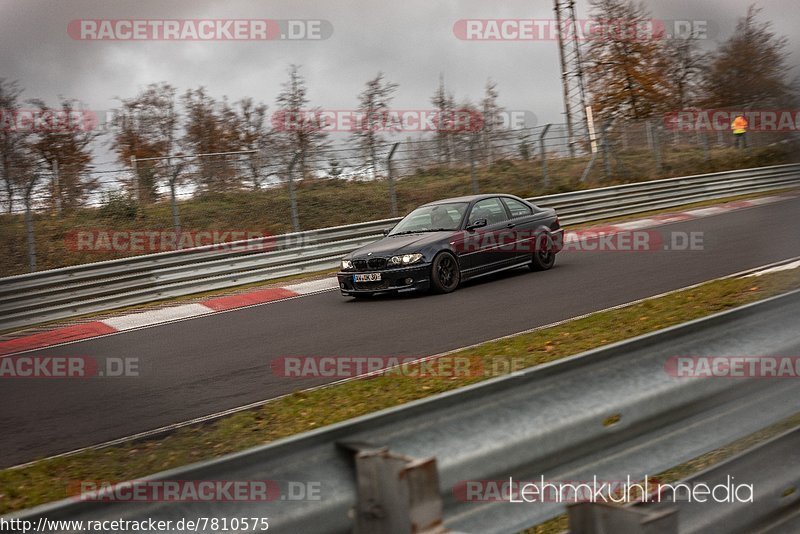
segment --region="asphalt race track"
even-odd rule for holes
[[[659,232],[703,232],[704,250],[696,251],[591,252],[569,250],[559,255],[555,269],[540,274],[521,269],[470,283],[450,295],[389,297],[357,302],[331,291],[281,302],[257,306],[35,351],[42,356],[138,357],[139,378],[41,379],[3,379],[0,385],[0,462],[5,467],[144,431],[280,395],[326,381],[321,379],[298,380],[273,375],[269,363],[278,356],[424,356],[468,345],[800,255],[800,198],[786,201],[658,227]]]

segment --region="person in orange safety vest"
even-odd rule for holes
[[[746,137],[748,122],[740,112],[731,124],[731,129],[734,135],[736,148],[747,148],[747,142]]]

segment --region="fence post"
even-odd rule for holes
[[[62,205],[60,193],[60,178],[58,160],[56,159],[53,163],[53,186],[54,202],[56,206],[57,212],[60,216],[62,213]]]
[[[170,169],[171,176],[170,179],[170,184],[171,205],[173,226],[176,237],[176,248],[181,249],[181,228],[176,196],[176,182],[178,177],[179,169],[178,165],[172,166],[172,158],[168,158],[167,163]]]
[[[581,183],[585,182],[595,163],[599,151],[594,151],[590,159],[581,176],[580,181]]]
[[[655,156],[658,174],[663,172],[662,150],[661,139],[661,130],[660,126],[656,126],[655,129],[654,134]]]
[[[601,142],[602,146],[605,176],[607,180],[611,180],[611,172],[608,141],[607,131],[610,124],[607,123],[603,125],[601,132],[602,139]]]
[[[288,184],[290,200],[291,218],[293,230],[295,232],[300,232],[300,227],[299,216],[298,211],[294,186],[293,173],[294,167],[300,156],[300,153],[296,153],[289,165],[288,170]]]
[[[32,200],[31,198],[34,187],[37,180],[35,175],[25,190],[25,220],[27,241],[29,264],[30,272],[35,272],[37,269],[37,261],[34,229],[32,217],[32,211],[31,206]]]
[[[544,127],[538,139],[542,164],[543,178],[543,184],[546,190],[549,186],[549,180],[546,157],[546,153],[545,148],[544,139],[551,125],[552,124],[547,123]]]
[[[654,152],[656,164],[656,169],[659,174],[663,171],[661,154],[660,143],[658,137],[659,136],[658,129],[654,130],[652,125],[650,121],[647,121],[646,123],[648,142],[651,148]]]
[[[393,172],[392,159],[393,156],[400,143],[396,142],[391,148],[387,157],[388,184],[389,186],[391,217],[397,217],[397,203]]]
[[[476,135],[474,133],[471,140],[469,152],[470,160],[470,174],[472,189],[473,194],[479,194],[479,186],[477,178],[476,169],[475,152],[474,148]]]
[[[133,186],[136,203],[140,204],[139,178],[138,173],[137,160],[135,154],[130,157],[132,172],[133,170],[133,180],[134,178]]]

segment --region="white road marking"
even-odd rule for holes
[[[707,208],[703,208],[687,211],[683,213],[697,218],[723,213],[734,210],[732,208],[714,207],[709,207]]]
[[[215,310],[201,304],[193,303],[160,309],[115,317],[102,320],[106,325],[121,331],[158,324],[178,319],[182,319],[211,313]]]
[[[615,224],[615,228],[625,230],[630,230],[650,227],[655,225],[662,224],[662,222],[654,219],[649,219],[644,219],[627,222]]]
[[[777,272],[786,270],[790,270],[795,269],[800,267],[800,260],[794,262],[781,265],[763,270],[757,271],[750,274],[747,276],[753,276],[757,277],[765,274]]]
[[[302,295],[335,289],[339,287],[338,281],[336,277],[331,277],[318,280],[314,280],[285,286],[282,288],[296,293]]]

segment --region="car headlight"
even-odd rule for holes
[[[413,253],[400,256],[394,256],[390,258],[389,263],[394,266],[401,265],[408,265],[416,263],[423,259],[423,255],[420,253]]]
[[[341,266],[342,270],[348,270],[353,269],[353,265],[351,260],[343,259],[341,262]]]

